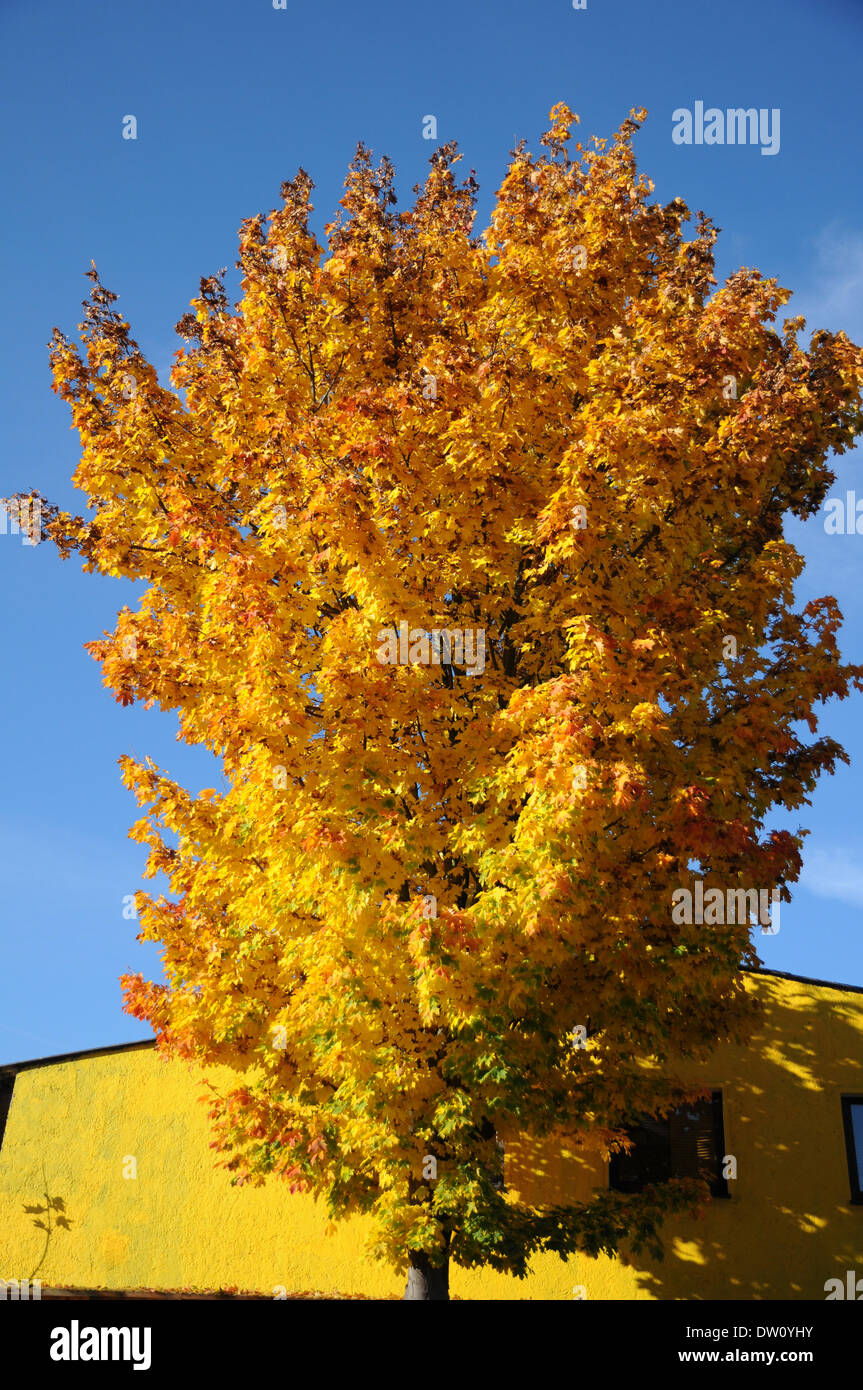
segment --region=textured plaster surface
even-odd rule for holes
[[[327,1212],[308,1195],[290,1194],[284,1183],[232,1188],[226,1172],[215,1167],[200,1081],[187,1065],[142,1049],[25,1069],[17,1076],[0,1159],[0,1279],[38,1277],[44,1285],[122,1287],[323,1290],[378,1296],[400,1294],[403,1281],[363,1253],[369,1225],[357,1218],[328,1233]],[[700,1220],[682,1219],[666,1226],[666,1260],[538,1257],[526,1281],[484,1271],[452,1270],[451,1292],[465,1299],[572,1299],[582,1285],[587,1299],[824,1299],[824,1282],[854,1269],[863,1276],[863,1207],[851,1205],[840,1096],[863,1093],[863,994],[761,975],[749,980],[767,1005],[766,1024],[748,1048],[720,1047],[708,1066],[689,1066],[684,1078],[723,1090],[726,1152],[738,1159],[731,1199],[713,1201]],[[579,1200],[607,1181],[605,1163],[567,1150],[560,1142],[507,1141],[506,1186],[531,1202]],[[49,1232],[34,1223],[44,1222],[45,1193],[52,1199]],[[227,1071],[209,1075],[221,1087],[231,1084]]]

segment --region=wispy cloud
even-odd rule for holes
[[[805,857],[800,882],[809,892],[818,897],[837,900],[855,907],[863,906],[863,854],[858,850],[837,848],[829,851],[817,849]]]
[[[807,320],[807,331],[823,327],[832,331],[843,330],[857,342],[863,334],[863,235],[834,222],[824,227],[814,242],[811,272],[802,289],[795,294],[782,315],[803,314]]]

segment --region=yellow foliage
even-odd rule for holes
[[[820,700],[860,685],[860,669],[840,665],[832,598],[794,610],[792,589],[803,561],[782,533],[783,514],[813,515],[833,478],[825,460],[859,431],[863,354],[841,334],[818,334],[808,350],[770,326],[790,294],[754,270],[740,270],[712,294],[714,230],[705,218],[685,241],[686,205],[649,203],[652,184],[636,172],[630,141],[645,113],[634,111],[613,140],[568,154],[572,113],[558,104],[540,158],[516,151],[482,238],[473,235],[475,180],[455,181],[455,147],[440,146],[412,209],[393,211],[393,168],[359,147],[326,248],[309,231],[311,182],[304,172],[284,185],[282,207],[241,226],[242,300],[232,308],[219,278],[207,278],[183,321],[171,391],[160,385],[95,274],[81,353],[58,332],[52,356],[56,388],[69,404],[84,450],[74,479],[94,511],[90,520],[45,509],[61,554],[78,549],[87,567],[148,584],[139,608],[92,648],[116,697],[177,711],[182,738],[221,757],[228,789],[189,794],[150,762],[122,759],[124,780],[148,811],[133,831],[170,878],[174,898],[145,901],[141,935],[163,943],[167,988],[127,980],[129,1010],[152,1021],[166,1049],[236,1069],[237,1087],[213,1098],[216,1143],[241,1181],[273,1172],[328,1196],[332,1212],[374,1211],[388,1259],[420,1249],[519,1270],[532,1248],[566,1248],[582,1236],[498,1192],[495,1129],[605,1137],[678,1095],[674,1063],[748,1027],[754,1006],[743,990],[740,965],[756,960],[747,922],[718,929],[671,924],[671,893],[699,872],[713,883],[785,887],[799,873],[801,836],[762,834],[769,810],[803,806],[819,772],[844,754],[830,739],[804,744],[797,733]],[[573,1050],[569,1033],[588,1025],[590,1048]],[[633,1198],[607,1229],[619,1233],[638,1204]],[[737,637],[737,659],[723,659],[726,635]],[[427,1155],[437,1159],[437,1179],[421,1177]]]

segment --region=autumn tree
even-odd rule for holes
[[[570,145],[571,111],[557,105],[539,157],[515,149],[485,233],[474,236],[476,180],[455,178],[456,147],[440,145],[412,208],[396,211],[392,166],[359,147],[323,246],[310,228],[312,182],[303,171],[282,187],[282,206],[241,224],[242,299],[231,307],[222,274],[202,280],[167,389],[144,358],[94,269],[80,347],[54,332],[54,387],[68,404],[84,450],[74,478],[94,515],[84,520],[45,505],[46,528],[65,556],[79,551],[86,569],[147,583],[137,611],[122,610],[114,633],[89,645],[115,698],[177,712],[181,737],[220,758],[225,786],[192,795],[149,759],[121,758],[124,779],[146,811],[130,833],[149,846],[148,874],[166,873],[172,895],[138,894],[143,939],[162,943],[166,984],[125,978],[127,1010],[152,1024],[164,1053],[234,1069],[237,1085],[213,1095],[214,1144],[237,1183],[276,1177],[324,1197],[333,1216],[373,1214],[376,1254],[409,1273],[407,1297],[447,1297],[449,1261],[524,1274],[533,1253],[656,1249],[666,1215],[705,1196],[704,1185],[683,1181],[556,1207],[531,1206],[501,1185],[499,1139],[518,1134],[612,1152],[638,1113],[661,1115],[692,1095],[677,1066],[753,1029],[757,1006],[744,972],[759,961],[750,922],[673,921],[672,896],[684,887],[778,889],[784,899],[801,866],[802,833],[767,831],[770,812],[806,805],[820,773],[847,755],[817,729],[815,705],[863,686],[863,667],[843,665],[835,637],[842,618],[832,597],[794,607],[802,558],[783,536],[783,518],[814,516],[834,478],[826,461],[860,433],[863,354],[840,332],[798,342],[802,318],[772,326],[790,293],[748,268],[714,289],[714,226],[701,214],[688,241],[684,202],[651,203],[652,183],[636,171],[631,140],[646,113],[635,110],[612,140]]]

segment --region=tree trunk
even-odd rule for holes
[[[449,1260],[447,1255],[442,1265],[431,1265],[428,1253],[422,1252],[410,1251],[407,1284],[402,1300],[449,1301]]]

